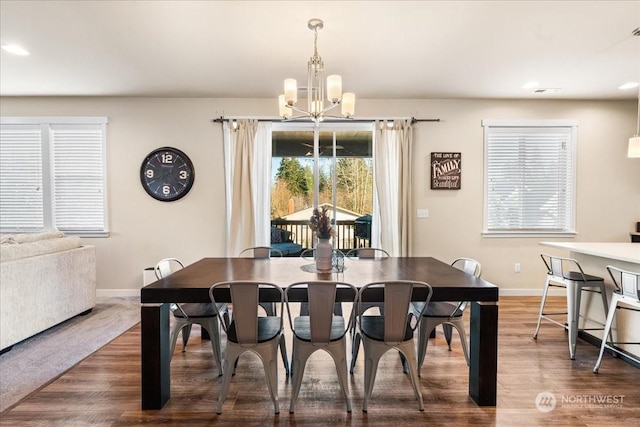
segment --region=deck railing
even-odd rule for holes
[[[355,227],[357,221],[351,220],[338,220],[334,225],[336,234],[332,239],[335,248],[339,249],[345,252],[351,249],[362,247],[370,247],[370,239],[356,236]],[[271,225],[285,230],[292,233],[291,239],[295,243],[301,244],[303,248],[312,248],[315,246],[313,242],[313,232],[309,226],[309,221],[304,220],[294,221],[276,219],[271,221]]]

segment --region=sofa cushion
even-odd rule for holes
[[[282,232],[281,228],[271,227],[270,237],[270,241],[272,244],[277,243],[282,243]]]
[[[7,234],[3,235],[0,239],[0,244],[13,243],[26,243],[38,241],[64,237],[64,233],[60,231],[54,230],[56,231],[50,231],[38,233],[25,233]]]
[[[0,245],[0,261],[4,262],[47,254],[51,253],[60,252],[80,247],[81,243],[80,237],[71,237],[53,238],[17,244],[6,244]]]

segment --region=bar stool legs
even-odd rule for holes
[[[543,318],[565,328],[568,333],[569,352],[571,361],[575,359],[576,344],[579,328],[580,310],[582,291],[597,292],[601,294],[605,317],[608,317],[608,306],[605,286],[602,278],[585,274],[579,264],[574,259],[556,257],[540,254],[548,269],[547,277],[542,297],[536,330],[532,339],[537,339],[541,323]],[[548,293],[549,287],[562,287],[566,288],[567,308],[567,313],[545,313],[544,309]],[[565,324],[547,316],[559,315],[566,314],[567,320]],[[569,267],[573,267],[575,271],[571,271]],[[602,337],[606,341],[606,334]]]
[[[615,315],[618,309],[636,311],[640,311],[640,272],[635,272],[621,269],[615,266],[607,265],[607,269],[612,279],[616,289],[612,295],[611,302],[608,313],[598,358],[595,365],[593,372],[597,374],[604,354],[605,348],[609,349],[615,358],[619,354],[623,354],[620,348],[616,347],[616,344],[629,344],[640,345],[640,342],[618,341],[614,341],[612,335],[611,330]],[[624,353],[627,358],[637,363],[640,363],[640,358],[635,357],[628,353]]]

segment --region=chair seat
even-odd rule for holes
[[[297,338],[303,341],[311,342],[310,316],[299,316],[294,319],[294,333]],[[345,333],[345,322],[344,317],[334,315],[332,321],[330,341],[336,341],[341,339]]]
[[[281,318],[274,316],[268,316],[264,317],[258,317],[258,333],[257,342],[261,343],[269,341],[277,337],[280,333],[282,329],[281,326]],[[236,333],[236,328],[235,321],[232,321],[227,332],[227,340],[238,344],[238,339]]]
[[[179,305],[189,318],[196,318],[213,317],[217,316],[217,311],[211,303],[187,303]],[[184,318],[184,316],[180,310],[174,310],[174,316],[180,318]],[[225,304],[217,304],[219,310],[224,310]]]
[[[457,308],[456,310],[457,304],[453,304],[445,302],[429,302],[425,311],[423,315],[425,317],[444,318],[457,317],[462,317],[463,311]],[[413,303],[415,310],[419,313],[424,305],[424,303]]]
[[[369,338],[376,341],[384,341],[384,333],[385,327],[384,316],[362,316],[360,327],[362,333]],[[409,323],[407,322],[403,341],[407,341],[413,339],[413,331]]]
[[[579,272],[575,271],[569,271],[563,273],[563,278],[569,280],[583,282],[583,274]],[[584,274],[584,279],[586,279],[586,282],[599,282],[603,281],[603,277],[593,276],[595,275]]]

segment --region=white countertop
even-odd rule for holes
[[[640,264],[640,243],[596,242],[540,242],[541,245],[569,250],[573,252],[627,262]]]

